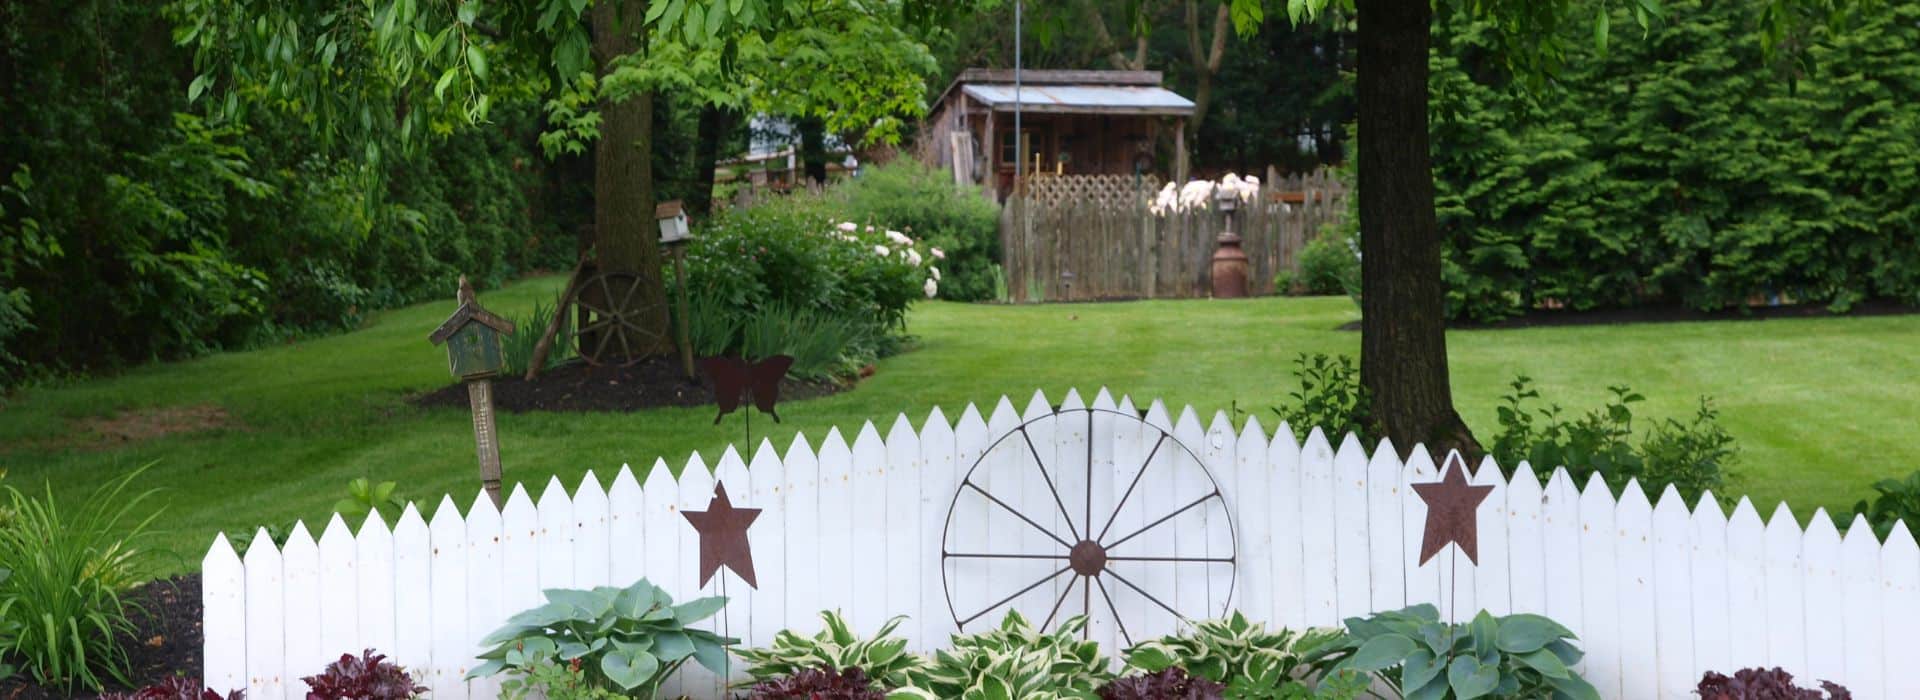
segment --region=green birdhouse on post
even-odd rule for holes
[[[503,364],[499,334],[512,334],[515,328],[511,322],[490,313],[479,306],[472,288],[465,276],[460,276],[457,297],[459,306],[452,316],[430,334],[429,339],[435,345],[447,345],[451,372],[468,386],[482,485],[496,506],[502,505],[500,494],[501,472],[491,390],[491,378],[498,374]]]
[[[430,335],[429,340],[436,345],[446,344],[452,374],[463,381],[493,377],[498,374],[503,365],[500,334],[513,334],[515,329],[511,322],[487,311],[478,305],[466,280],[462,276],[458,310]]]

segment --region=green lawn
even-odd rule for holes
[[[173,568],[194,569],[214,531],[322,516],[353,476],[400,481],[403,494],[431,503],[450,490],[470,500],[475,489],[470,423],[465,410],[417,410],[403,397],[448,383],[443,352],[424,339],[452,306],[440,303],[382,313],[360,332],[132,371],[122,376],[25,391],[0,410],[0,461],[13,485],[34,488],[48,480],[62,494],[76,494],[113,474],[156,461],[144,483],[160,488]],[[1449,339],[1456,397],[1469,422],[1490,438],[1495,404],[1516,372],[1531,374],[1549,398],[1582,411],[1599,405],[1609,384],[1628,383],[1650,397],[1639,410],[1648,417],[1690,414],[1700,393],[1715,396],[1741,449],[1738,485],[1766,511],[1787,497],[1804,517],[1816,506],[1843,511],[1866,494],[1872,480],[1920,468],[1920,443],[1910,438],[1920,421],[1920,316],[1452,332]],[[884,423],[903,410],[918,418],[937,403],[952,417],[968,401],[987,403],[1007,392],[1021,405],[1037,386],[1056,398],[1069,387],[1115,390],[1212,411],[1233,406],[1261,414],[1294,386],[1290,360],[1299,351],[1358,353],[1358,334],[1336,329],[1358,316],[1345,298],[1016,306],[923,303],[911,315],[914,350],[882,362],[876,375],[848,394],[785,405],[771,436],[783,446],[796,429],[817,437],[833,424],[848,432],[867,419]],[[712,455],[740,434],[736,421],[713,427],[711,408],[586,415],[499,415],[507,480],[541,484],[555,472],[571,483],[590,467],[604,474],[624,463],[681,462],[692,449]],[[205,404],[224,406],[239,426],[107,448],[72,435],[77,420],[132,408]],[[491,309],[520,312],[558,292],[559,278],[543,278],[481,295]]]

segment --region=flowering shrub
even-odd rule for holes
[[[1151,202],[1149,208],[1153,214],[1161,216],[1180,213],[1189,210],[1205,210],[1211,207],[1217,190],[1232,193],[1243,202],[1250,201],[1259,194],[1260,180],[1254,176],[1242,178],[1233,173],[1229,173],[1217,182],[1206,180],[1194,180],[1182,185],[1171,182],[1167,183]]]
[[[931,261],[945,277],[936,280],[941,298],[963,301],[982,301],[994,299],[993,269],[1001,256],[998,224],[1000,209],[976,187],[956,187],[949,171],[930,168],[907,157],[882,165],[863,169],[860,176],[837,185],[823,197],[835,216],[844,220],[894,229],[942,252],[941,260]]]

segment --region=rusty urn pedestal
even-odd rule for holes
[[[1238,199],[1235,193],[1223,189],[1216,191],[1216,201],[1224,215],[1224,230],[1217,239],[1217,248],[1211,259],[1212,298],[1244,298],[1248,296],[1248,258],[1241,246],[1242,238],[1233,231],[1234,215]]]

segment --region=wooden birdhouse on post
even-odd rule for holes
[[[512,323],[485,310],[478,303],[466,276],[461,276],[457,298],[461,306],[428,337],[434,345],[446,345],[451,373],[468,385],[481,478],[484,487],[496,506],[500,505],[501,468],[498,452],[490,381],[503,368],[500,334],[510,335],[515,331]]]

